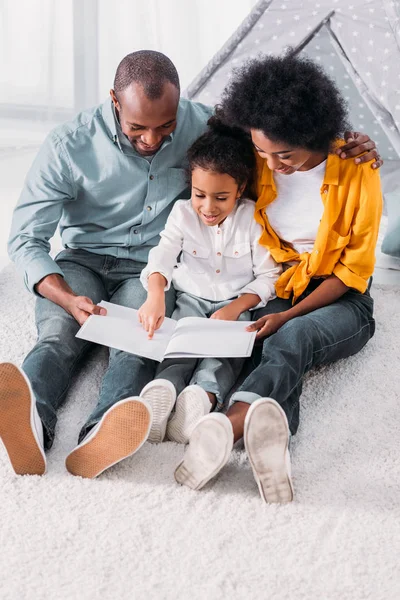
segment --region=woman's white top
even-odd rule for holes
[[[235,298],[246,293],[257,294],[261,300],[257,308],[264,306],[271,299],[275,297],[275,283],[282,271],[272,258],[268,250],[257,243],[263,230],[254,219],[255,202],[242,199],[221,225],[211,226],[205,225],[193,208],[190,200],[178,200],[173,207],[158,245],[149,252],[148,264],[141,274],[141,281],[146,290],[148,286],[148,277],[153,273],[161,273],[167,280],[166,290],[170,288],[171,280],[176,289],[207,300],[222,301]]]
[[[274,172],[274,181],[277,188],[277,198],[265,208],[270,225],[282,240],[290,243],[299,254],[306,252],[312,252],[324,207],[321,197],[320,190],[323,184],[326,165],[326,161],[307,171],[297,171],[290,175],[286,175]]]

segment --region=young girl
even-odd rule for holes
[[[176,308],[172,316],[176,320],[189,316],[229,320],[251,320],[250,309],[264,307],[270,299],[275,297],[275,283],[281,271],[265,248],[258,243],[263,228],[254,221],[254,202],[241,197],[252,180],[255,166],[254,152],[248,136],[238,128],[227,127],[216,116],[209,120],[209,130],[195,142],[188,152],[188,158],[192,189],[191,201],[178,200],[172,210],[158,246],[150,251],[148,264],[141,274],[141,280],[148,293],[147,300],[139,310],[139,319],[151,338],[163,322],[165,315],[165,293],[172,283],[177,293]],[[156,379],[145,387],[140,395],[151,403],[153,410],[153,423],[149,441],[162,441],[167,430],[168,439],[185,444],[198,420],[213,409],[222,406],[224,399],[239,375],[244,359],[205,359],[172,359],[163,361],[157,372]],[[168,420],[176,399],[176,408],[173,417]]]
[[[258,339],[265,338],[259,363],[232,398],[227,415],[206,415],[194,429],[185,456],[175,473],[176,481],[198,490],[218,473],[228,460],[234,442],[242,437],[262,498],[267,502],[290,502],[293,497],[288,447],[289,435],[296,433],[299,423],[299,404],[304,374],[313,367],[347,357],[359,351],[374,334],[373,303],[368,291],[370,277],[374,270],[375,249],[381,212],[381,191],[378,171],[359,158],[354,161],[342,161],[336,149],[338,139],[346,127],[346,111],[344,102],[334,84],[318,66],[305,59],[289,55],[282,57],[256,59],[240,69],[224,93],[222,106],[226,117],[250,132],[259,159],[256,221],[264,228],[260,241],[285,268],[276,285],[277,297],[255,316],[259,319],[247,329],[258,330]]]

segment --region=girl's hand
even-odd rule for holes
[[[152,339],[155,331],[161,327],[165,317],[165,295],[164,294],[157,296],[149,296],[145,302],[140,308],[138,312],[138,318],[143,327],[148,333],[148,338]]]
[[[234,306],[233,302],[229,304],[213,313],[210,318],[212,319],[237,321],[242,311],[238,310],[238,308]]]
[[[259,330],[256,336],[256,339],[260,339],[273,334],[279,330],[289,319],[285,315],[285,311],[280,313],[273,313],[262,317],[256,321],[246,328],[247,330],[251,332]]]

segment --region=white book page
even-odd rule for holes
[[[194,317],[187,317],[178,321],[175,330],[165,352],[165,358],[190,357],[247,357],[251,354],[257,332],[246,332],[249,321],[225,321]]]
[[[155,332],[152,340],[148,340],[148,334],[138,321],[137,310],[102,301],[98,304],[107,309],[107,316],[91,315],[78,332],[76,337],[148,358],[161,362],[168,344],[175,329],[176,321],[166,318],[160,329]]]

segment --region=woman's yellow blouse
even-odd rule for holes
[[[289,243],[282,241],[271,227],[264,210],[278,196],[272,173],[265,160],[257,156],[257,200],[254,219],[264,228],[259,243],[267,248],[277,263],[297,262],[283,273],[275,284],[278,297],[289,298],[293,293],[293,303],[304,292],[311,278],[328,276],[333,273],[347,286],[362,292],[366,291],[368,279],[374,271],[376,245],[382,209],[382,196],[379,171],[371,168],[371,163],[355,165],[354,160],[344,160],[335,154],[330,154],[327,159],[327,164],[323,183],[320,191],[324,209],[312,253],[298,254]]]

